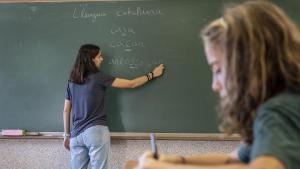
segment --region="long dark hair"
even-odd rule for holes
[[[282,10],[272,3],[261,1],[251,1],[235,6],[226,9],[222,18],[207,26],[203,32],[203,38],[206,43],[213,44],[225,53],[225,65],[226,75],[225,88],[228,94],[221,100],[220,109],[222,120],[221,126],[225,132],[229,133],[236,132],[240,133],[245,141],[249,143],[253,141],[252,125],[259,106],[270,98],[286,89],[291,89],[295,91],[300,91],[300,34],[298,29],[294,23],[288,18]]]
[[[79,50],[74,64],[69,77],[69,81],[74,83],[83,84],[88,73],[95,73],[99,71],[94,62],[93,61],[94,58],[99,54],[100,50],[101,49],[97,46],[92,44],[85,44],[81,46]]]

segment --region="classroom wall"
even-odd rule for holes
[[[64,149],[62,143],[63,139],[0,139],[0,166],[4,169],[65,169],[69,168],[69,164],[70,156],[69,152]],[[239,145],[239,141],[192,141],[170,140],[157,140],[157,143],[159,151],[165,153],[174,153],[182,155],[185,155],[201,153],[210,153],[214,152],[223,153],[227,153],[232,151]],[[122,169],[126,161],[132,159],[137,159],[146,149],[150,149],[149,140],[122,140],[114,139],[111,143],[111,154],[110,169]]]

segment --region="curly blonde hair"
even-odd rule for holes
[[[298,28],[280,8],[270,2],[262,1],[250,1],[242,4],[229,7],[225,9],[223,14],[222,19],[218,19],[209,24],[202,32],[202,37],[205,43],[212,44],[217,50],[221,50],[225,55],[225,88],[228,94],[220,101],[220,116],[221,121],[220,128],[225,132],[230,134],[234,132],[240,133],[245,142],[251,143],[253,139],[252,132],[252,126],[258,107],[263,103],[270,98],[286,89],[292,90],[296,92],[300,92],[300,34]]]

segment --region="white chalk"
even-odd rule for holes
[[[2,129],[1,135],[6,136],[21,136],[25,134],[25,130],[19,129]]]

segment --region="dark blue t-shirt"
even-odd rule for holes
[[[115,78],[109,75],[105,75],[100,70],[100,72],[88,75],[84,84],[79,84],[68,82],[66,90],[66,100],[70,100],[72,108],[72,124],[71,137],[75,137],[88,128],[95,125],[107,125],[107,113],[104,106],[105,96],[105,92],[106,88],[111,86]]]

